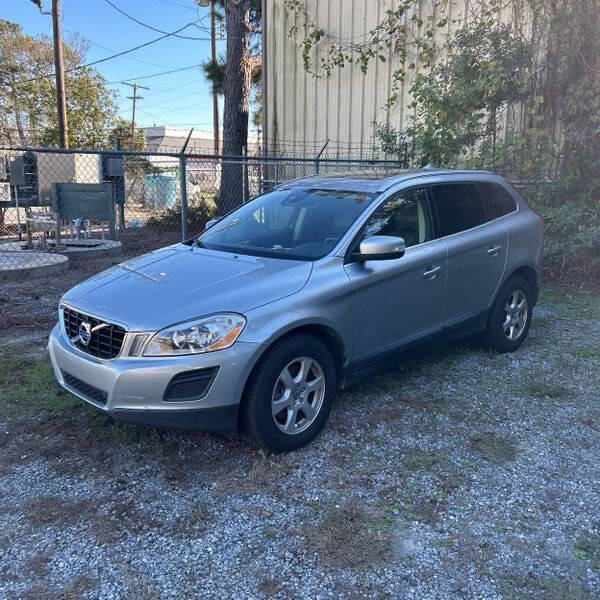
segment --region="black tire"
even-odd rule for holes
[[[512,352],[519,348],[527,336],[531,323],[533,304],[533,296],[531,288],[527,281],[523,278],[519,276],[512,276],[507,280],[499,291],[490,312],[487,328],[484,337],[484,343],[501,353]],[[527,303],[525,324],[521,332],[516,339],[510,339],[504,329],[504,323],[506,316],[505,307],[509,299],[513,294],[520,292],[525,296]]]
[[[297,334],[282,339],[274,344],[260,360],[251,376],[241,407],[241,428],[251,442],[270,453],[278,453],[294,450],[308,443],[317,435],[324,425],[330,413],[337,388],[337,377],[336,368],[331,354],[323,342],[312,336],[304,334]],[[274,389],[280,375],[286,366],[299,357],[308,357],[316,361],[321,368],[325,384],[325,388],[320,407],[313,422],[304,430],[293,434],[283,432],[275,423],[271,406]]]

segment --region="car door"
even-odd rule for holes
[[[407,247],[404,255],[397,259],[360,262],[350,260],[344,267],[352,285],[353,342],[355,362],[362,361],[399,348],[422,337],[440,330],[446,271],[446,250],[442,241],[434,239],[434,230],[427,194],[424,187],[415,187],[395,194],[383,203],[366,222],[354,244],[355,249],[361,240],[374,235],[403,236]]]
[[[506,265],[508,246],[508,230],[497,220],[489,221],[481,194],[476,184],[471,182],[434,184],[430,189],[433,207],[436,214],[438,232],[447,250],[447,271],[446,292],[444,306],[444,319],[447,327],[483,314],[492,300],[500,282]]]

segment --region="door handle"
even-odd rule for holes
[[[500,245],[491,247],[487,250],[487,254],[491,256],[495,256],[499,253],[502,248]]]
[[[427,278],[428,279],[434,279],[437,275],[438,271],[440,271],[441,267],[440,265],[433,267],[430,269],[423,272],[423,277]]]

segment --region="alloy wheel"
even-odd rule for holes
[[[286,434],[291,435],[297,434],[307,429],[315,420],[322,406],[325,395],[325,379],[322,367],[315,359],[305,356],[301,356],[288,363],[281,372],[277,379],[273,390],[271,403],[273,420],[278,428]]]
[[[505,336],[511,341],[515,341],[519,339],[526,327],[528,316],[528,303],[526,295],[520,290],[515,290],[509,296],[505,304],[504,311],[504,317],[503,328]]]

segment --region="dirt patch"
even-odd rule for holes
[[[350,502],[328,508],[320,517],[317,528],[313,526],[304,529],[303,534],[309,552],[317,555],[319,561],[334,567],[361,568],[366,568],[383,562],[390,552],[391,548],[391,537],[389,531],[371,514],[354,502]]]
[[[73,525],[83,522],[94,506],[90,500],[84,499],[73,501],[61,497],[50,495],[46,495],[33,498],[25,502],[24,507],[24,514],[31,524],[35,526],[53,525],[54,526],[64,527]]]
[[[472,437],[470,441],[471,447],[483,457],[488,460],[500,464],[515,460],[518,454],[519,449],[510,439],[504,438],[493,433],[488,432]]]

